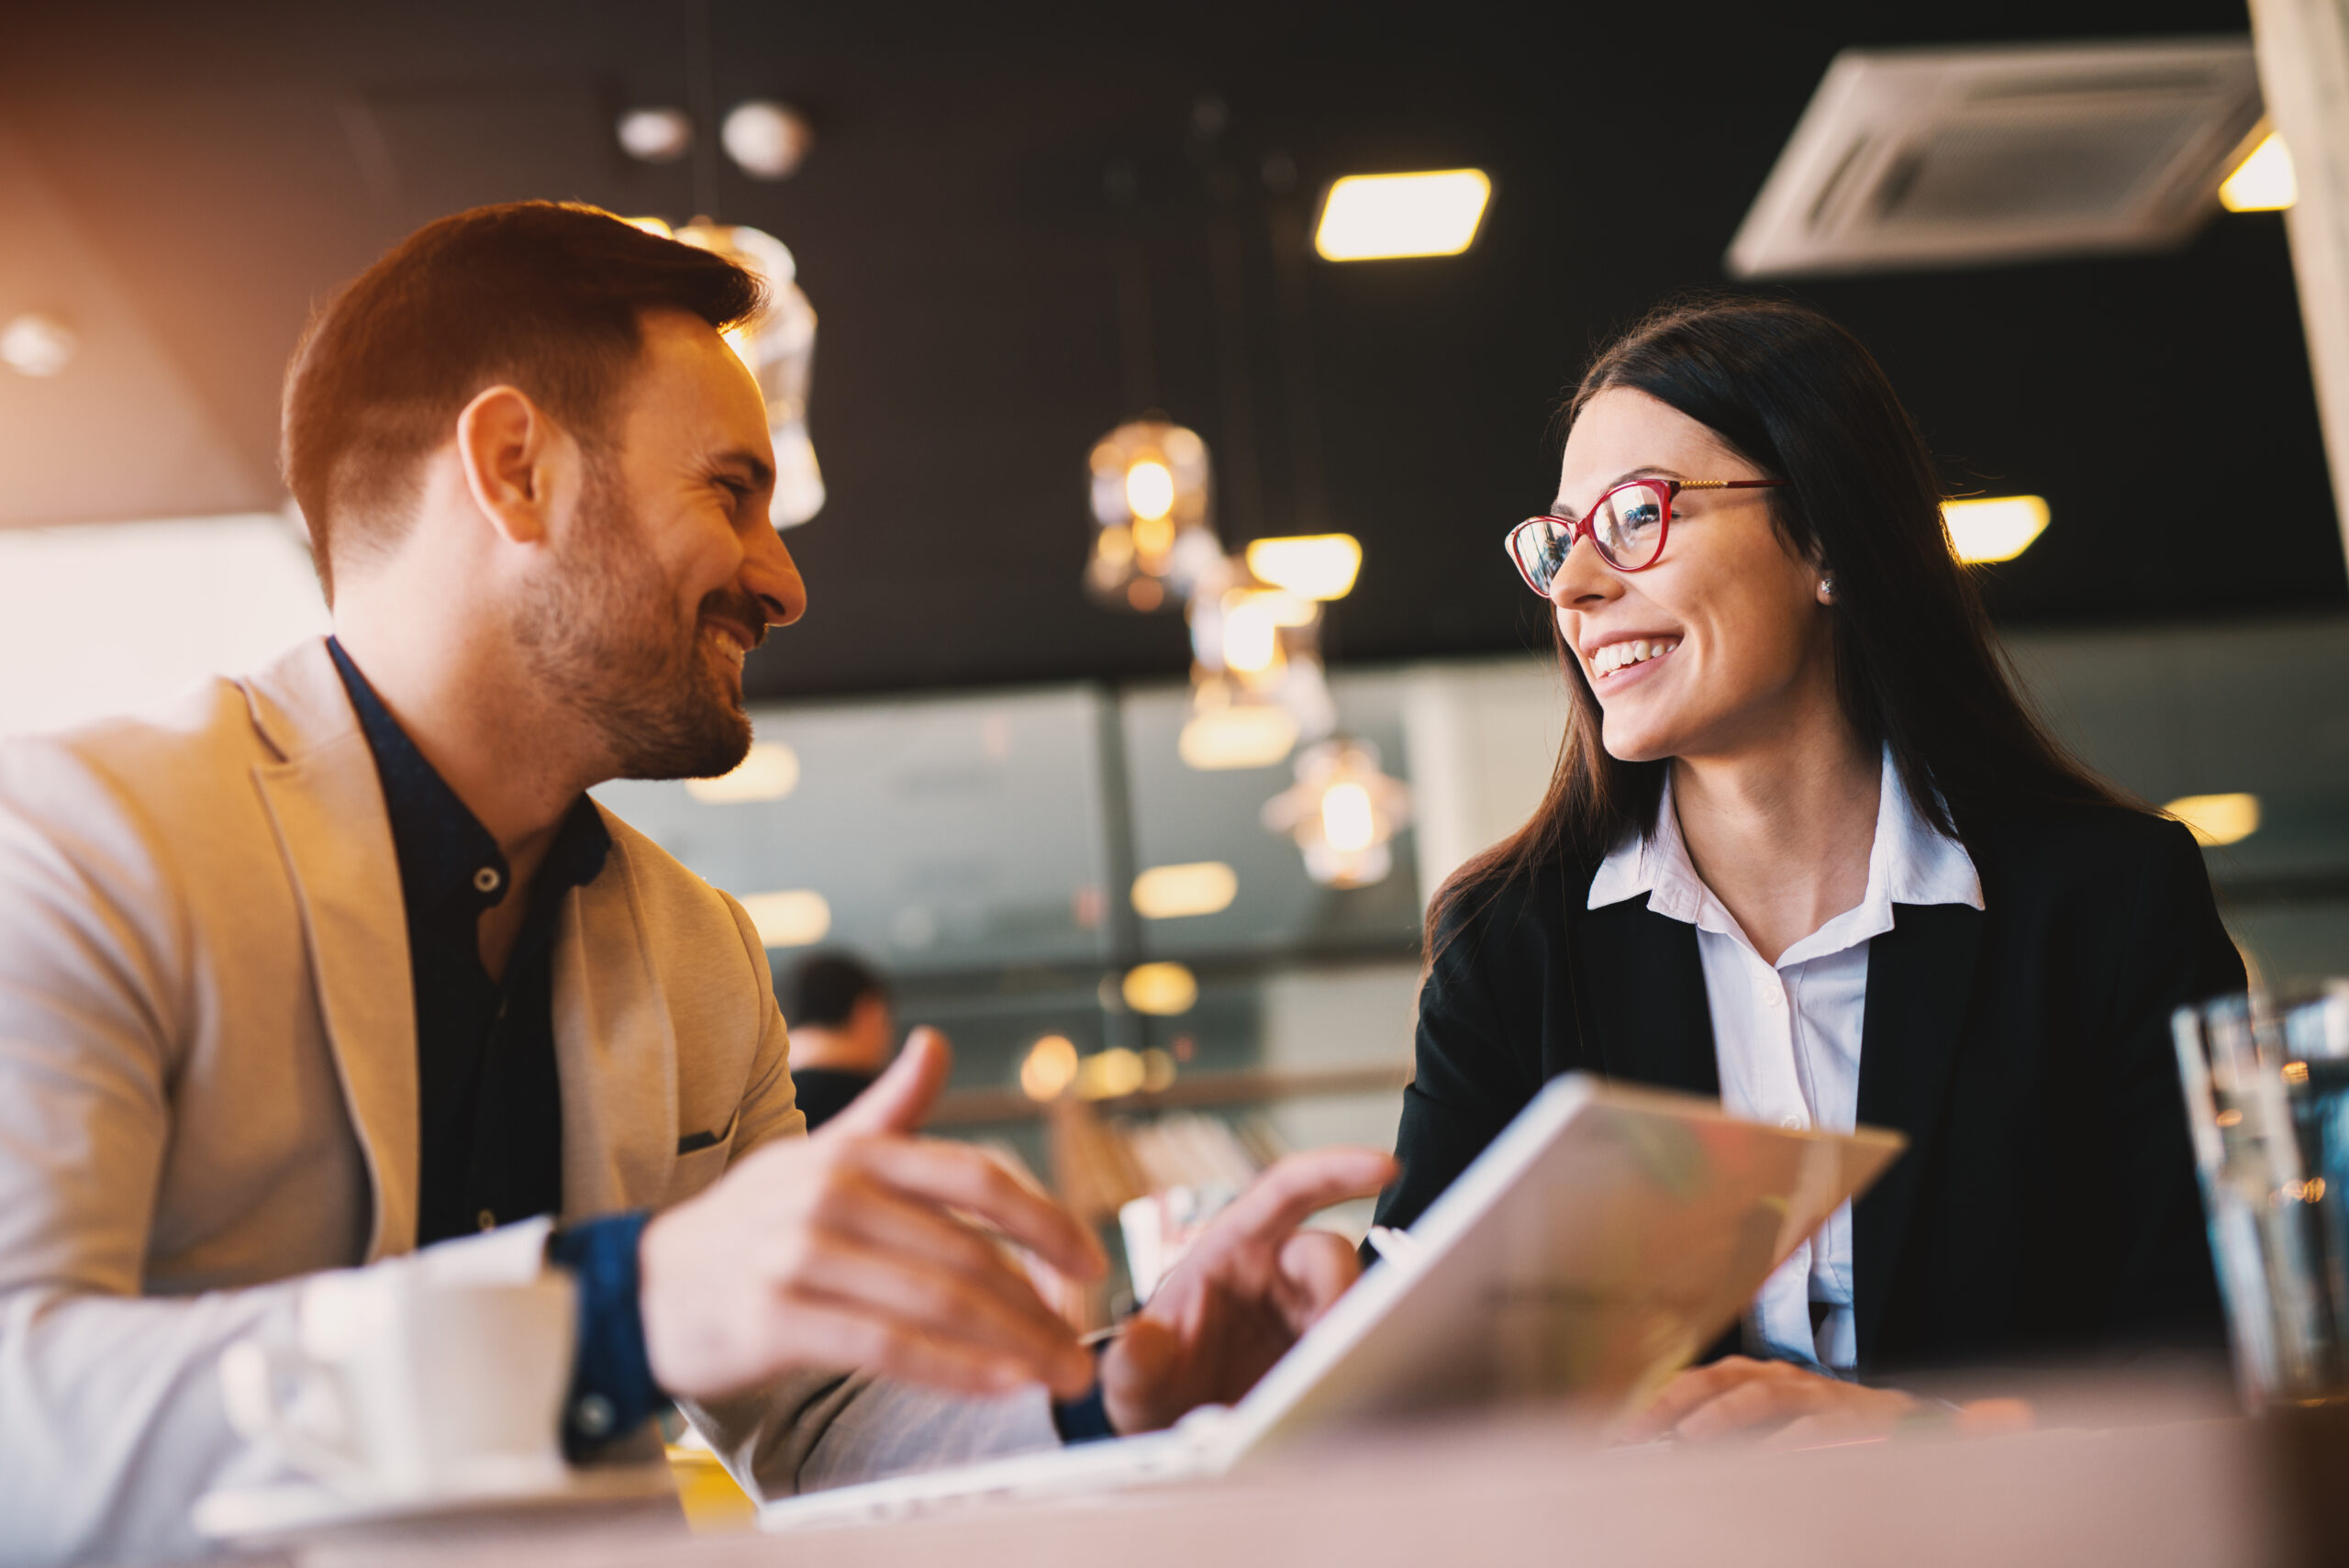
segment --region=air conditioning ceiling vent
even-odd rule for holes
[[[1731,245],[1726,262],[1732,276],[1757,277],[1987,263],[2072,254],[2157,249],[2184,242],[2216,210],[2215,187],[2254,143],[2262,105],[2247,39],[1965,50],[1846,50],[1833,61]]]

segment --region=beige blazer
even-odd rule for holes
[[[0,745],[0,1563],[193,1550],[188,1510],[206,1488],[275,1477],[281,1462],[232,1433],[217,1391],[219,1351],[245,1334],[285,1331],[299,1276],[328,1269],[395,1266],[416,1247],[419,1110],[411,978],[395,848],[372,754],[322,640],[306,641],[249,679],[211,682],[159,716]],[[562,1095],[564,1218],[671,1204],[698,1192],[751,1148],[803,1131],[763,948],[741,907],[607,812],[614,849],[599,876],[566,898],[553,963],[553,1024]],[[772,1493],[1053,1441],[1041,1395],[972,1405],[839,1377],[808,1376],[697,1418],[742,1474]],[[538,1268],[537,1232],[515,1226],[514,1268]],[[696,1133],[718,1141],[680,1156]]]

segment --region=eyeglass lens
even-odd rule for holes
[[[1602,559],[1619,570],[1637,570],[1653,562],[1663,539],[1667,493],[1661,485],[1636,483],[1620,487],[1602,497],[1589,519],[1593,540]],[[1569,523],[1546,517],[1530,520],[1514,534],[1511,544],[1523,574],[1537,592],[1548,594],[1578,531]]]

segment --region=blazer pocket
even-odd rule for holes
[[[712,1130],[707,1130],[685,1134],[678,1139],[676,1145],[676,1155],[683,1156],[718,1147],[728,1142],[739,1119],[740,1108],[738,1105],[722,1128]]]

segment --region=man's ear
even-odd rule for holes
[[[559,478],[575,458],[569,440],[542,410],[519,389],[501,384],[481,392],[459,414],[456,431],[457,454],[470,493],[484,518],[510,543],[542,543],[550,530]]]

